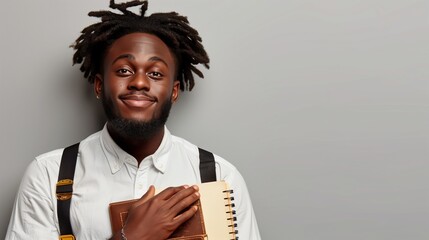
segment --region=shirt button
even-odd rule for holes
[[[137,186],[139,189],[143,189],[144,186],[143,183],[139,183]]]

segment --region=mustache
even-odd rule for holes
[[[138,91],[134,90],[123,94],[120,94],[119,97],[121,99],[134,99],[151,101],[156,102],[158,101],[158,98],[147,93],[143,91]]]

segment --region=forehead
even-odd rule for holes
[[[140,57],[142,58],[147,57],[149,58],[155,56],[162,58],[164,61],[174,63],[175,58],[173,54],[169,48],[161,39],[156,36],[152,34],[144,33],[130,33],[119,38],[112,43],[108,48],[104,59],[108,61],[117,57],[123,54],[129,54],[135,57]]]

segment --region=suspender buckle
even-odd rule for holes
[[[72,235],[61,235],[59,238],[59,240],[75,240],[75,237]]]
[[[59,180],[56,185],[57,186],[56,191],[56,193],[57,199],[63,201],[71,199],[72,195],[73,188],[73,180],[69,179],[61,179],[63,180]],[[69,238],[59,238],[62,240],[69,240]],[[66,236],[70,236],[68,235],[63,235]]]

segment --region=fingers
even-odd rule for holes
[[[159,206],[155,208],[161,207],[167,211],[171,217],[175,217],[189,207],[199,199],[200,195],[198,192],[198,187],[194,186],[190,187],[185,185],[186,186],[172,187],[168,188],[164,190],[160,193],[154,196],[155,190],[154,186],[150,186],[148,190],[137,202],[133,204],[131,208],[134,209],[145,203],[149,200],[151,200],[151,205],[156,204]]]
[[[189,186],[185,185],[184,186],[172,187],[170,187],[164,190],[158,194],[157,195],[158,198],[163,199],[165,200],[170,198],[177,193],[185,189],[189,188]]]
[[[200,195],[198,191],[198,186],[193,186],[188,188],[177,193],[170,198],[168,204],[170,205],[172,204],[170,211],[172,212],[174,217],[171,221],[172,224],[176,226],[176,228],[191,218],[198,210],[198,206],[193,204],[199,199]]]
[[[193,186],[189,188],[188,188],[177,193],[169,199],[168,203],[165,203],[167,207],[171,208],[172,212],[176,213],[177,214],[181,212],[185,209],[192,205],[196,201],[199,199],[200,195],[198,191],[198,187],[197,186]]]
[[[194,205],[187,210],[173,218],[173,222],[179,226],[188,220],[193,216],[194,216],[197,211],[198,211],[198,207],[195,205]]]

